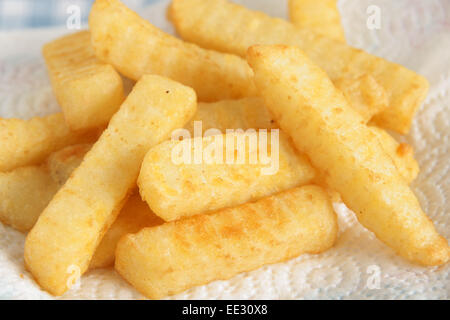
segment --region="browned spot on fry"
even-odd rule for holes
[[[400,143],[396,151],[399,156],[405,156],[413,152],[413,151],[412,147],[408,144],[404,143]]]

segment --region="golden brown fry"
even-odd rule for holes
[[[399,254],[409,260],[424,265],[439,265],[449,261],[450,251],[446,240],[438,234],[431,221],[422,210],[418,201],[406,182],[400,175],[392,160],[384,151],[376,135],[364,123],[360,115],[351,109],[341,92],[335,88],[324,72],[302,53],[297,47],[279,46],[254,46],[249,49],[248,60],[255,73],[255,82],[268,106],[282,129],[291,136],[298,149],[308,155],[314,165],[326,179],[327,184],[340,193],[345,204],[354,211],[362,224],[375,233],[377,237],[391,247]]]
[[[292,23],[298,27],[309,29],[321,35],[340,41],[345,42],[345,34],[340,19],[340,14],[337,5],[337,0],[289,0],[288,4],[289,6],[289,16]]]
[[[29,120],[13,119],[0,119],[0,139],[1,143],[0,152],[0,171],[8,171],[18,167],[42,163],[51,153],[66,146],[79,143],[94,142],[98,135],[98,130],[92,130],[88,132],[76,132],[69,130],[61,113],[55,114],[43,117],[36,117]]]
[[[390,156],[398,170],[401,176],[405,179],[407,183],[411,183],[417,176],[419,172],[419,166],[417,162],[414,157],[414,153],[413,148],[409,145],[405,143],[400,143],[395,140],[391,135],[384,130],[380,128],[373,126],[368,126],[377,137],[384,151]]]
[[[182,127],[195,113],[196,105],[196,97],[193,90],[171,80],[157,76],[146,75],[140,79],[117,113],[112,118],[108,127],[86,156],[83,161],[45,209],[28,235],[25,244],[25,263],[41,287],[56,295],[61,295],[70,287],[72,270],[79,267],[80,275],[86,271],[96,248],[103,236],[115,219],[136,181],[141,163],[148,149],[167,138],[173,129]]]
[[[244,130],[252,128],[257,129],[276,129],[278,126],[272,118],[262,99],[254,97],[255,98],[245,98],[237,100],[224,100],[213,103],[199,103],[198,105],[197,112],[191,120],[185,127],[192,134],[194,134],[194,121],[201,121],[203,131],[213,128],[215,128],[225,133],[227,129],[244,129]]]
[[[105,234],[102,239],[93,256],[89,266],[89,269],[110,267],[114,264],[115,250],[118,241],[124,235],[137,232],[145,227],[155,226],[164,222],[152,212],[146,203],[142,201],[139,195],[132,195],[126,202],[117,218]],[[86,144],[84,145],[77,145],[68,147],[51,155],[47,161],[47,165],[54,180],[61,186],[62,186],[72,173],[81,163],[84,156],[92,146]]]
[[[334,83],[335,86],[344,93],[344,95],[351,104],[351,107],[355,109],[363,118],[365,122],[369,122],[372,117],[386,109],[389,105],[389,99],[385,89],[381,86],[378,83],[371,75],[364,75],[354,79],[337,79]]]
[[[89,265],[89,269],[103,268],[110,267],[114,265],[116,247],[121,237],[131,233],[135,233],[144,228],[156,226],[162,224],[164,221],[153,213],[145,202],[141,198],[139,195],[134,195],[129,198],[115,221],[111,226],[102,239],[95,252]]]
[[[414,152],[412,147],[405,143],[399,143],[388,133],[384,130],[375,126],[370,126],[368,127],[376,136],[383,149],[393,161],[399,173],[408,184],[415,180],[420,171],[419,166],[414,157]],[[326,184],[325,179],[322,175],[318,174],[312,182],[324,188],[329,194],[333,202],[342,202],[341,195]]]
[[[59,151],[52,153],[47,160],[46,164],[54,181],[57,182],[61,188],[67,180],[75,169],[80,165],[85,155],[91,148],[93,144],[80,144],[67,147]]]
[[[127,234],[135,233],[144,228],[156,226],[165,222],[153,213],[145,202],[141,200],[141,198],[138,194],[130,197],[122,209],[119,215],[104,236],[97,248],[89,266],[90,269],[110,267],[114,265],[115,253],[117,244],[121,237]]]
[[[158,29],[116,0],[97,0],[92,9],[89,20],[94,48],[99,58],[113,65],[123,74],[132,79],[137,80],[144,74],[157,74],[169,77],[193,88],[196,92],[200,101],[215,101],[223,99],[231,99],[257,95],[252,80],[252,72],[245,60],[233,55],[220,53],[203,49],[193,44],[186,43]]]
[[[0,221],[22,232],[28,232],[34,225],[42,212],[56,193],[82,161],[85,154],[90,148],[88,144],[70,146],[52,154],[47,161],[46,165],[25,167],[19,168],[7,173],[0,173]],[[90,268],[100,268],[112,266],[114,262],[116,245],[120,237],[129,233],[134,233],[145,227],[155,226],[163,222],[159,217],[152,213],[147,204],[141,200],[140,195],[134,195],[129,198],[118,217],[102,239],[90,263]]]
[[[172,20],[171,17],[171,4],[170,2],[166,9],[166,19],[170,21]]]
[[[270,114],[263,101],[262,98],[244,98],[239,100],[225,100],[213,103],[199,103],[196,115],[192,119],[185,128],[193,135],[194,133],[194,121],[201,121],[202,135],[208,130],[214,128],[224,132],[228,129],[241,129],[245,130],[253,128],[256,129],[277,129],[278,125]],[[320,176],[316,176],[312,181],[325,189],[329,194],[332,202],[342,202],[339,194],[327,186]]]
[[[389,107],[380,114],[375,116],[374,120],[378,126],[394,130],[404,134],[408,132],[410,127],[413,116],[425,97],[428,90],[428,81],[414,72],[403,67],[349,46],[344,43],[323,37],[305,29],[301,29],[284,20],[269,17],[263,13],[249,10],[241,6],[225,0],[173,0],[171,11],[171,17],[179,34],[186,40],[198,44],[203,47],[245,56],[248,47],[255,44],[284,44],[297,46],[305,52],[311,60],[327,72],[330,78],[334,81],[341,78],[355,79],[364,75],[371,75],[387,92],[389,99]]]
[[[4,173],[0,172],[0,221],[22,232],[25,232],[31,229],[42,212],[58,190],[59,186],[52,178],[46,166],[30,166],[18,168],[12,171]]]
[[[261,150],[256,144],[255,154],[250,151],[249,140],[244,132],[224,135],[186,139],[180,142],[176,141],[167,141],[151,149],[146,156],[142,166],[138,181],[141,195],[155,213],[167,222],[184,217],[204,213],[253,201],[272,194],[310,182],[314,177],[315,171],[304,156],[296,153],[287,137],[281,133],[277,142],[274,133],[268,134],[267,141],[269,146],[267,154],[268,160],[265,164],[259,155],[257,160],[251,163],[251,155],[260,154]],[[212,161],[208,163],[207,150],[218,149],[214,146],[219,146],[219,150],[223,152],[220,161]],[[174,161],[174,155],[187,146],[187,154],[193,155],[190,160],[183,162]],[[195,151],[203,147],[203,157],[195,164]],[[244,158],[240,165],[235,154],[243,152]],[[226,157],[228,151],[236,160],[227,162]],[[244,148],[238,147],[240,138],[247,144]],[[233,140],[233,145],[227,147],[227,139]],[[223,141],[222,146],[217,142],[216,137]],[[262,141],[259,135],[258,144]]]
[[[157,225],[164,222],[151,211],[146,203],[142,201],[139,195],[133,195],[126,202],[117,218],[103,237],[93,256],[89,266],[90,269],[108,267],[114,265],[115,249],[120,237],[129,233],[134,233],[145,227],[149,227]],[[81,163],[85,154],[89,151],[92,145],[77,145],[68,147],[51,155],[47,161],[47,165],[54,180],[61,186],[62,186],[72,173]]]
[[[228,279],[241,272],[249,271],[268,264],[284,261],[304,253],[319,253],[331,247],[336,239],[338,226],[336,216],[325,192],[317,186],[305,186],[287,191],[252,203],[248,203],[231,209],[225,209],[209,215],[201,215],[151,228],[147,228],[136,234],[124,237],[118,244],[115,268],[126,280],[147,297],[156,299],[175,294],[194,286],[205,284],[214,280]]]
[[[112,66],[101,62],[97,59],[91,45],[90,34],[87,30],[65,36],[46,44],[43,48],[43,53],[47,66],[54,93],[60,105],[68,125],[73,130],[82,130],[107,125],[111,117],[119,108],[125,97],[123,87],[122,79]]]
[[[240,128],[246,130],[251,128],[260,129],[274,129],[279,128],[273,117],[270,114],[262,98],[245,98],[238,100],[226,100],[213,103],[199,103],[196,115],[192,119],[185,128],[189,130],[191,134],[194,134],[194,121],[201,121],[202,133],[211,128],[215,128],[225,133],[227,129],[236,129]],[[378,127],[370,126],[379,137],[379,140],[385,150],[393,160],[398,169],[400,174],[405,178],[408,183],[412,182],[417,176],[419,169],[418,164],[414,158],[412,148],[406,144],[400,144],[384,130]],[[333,200],[340,198],[332,190]]]
[[[0,173],[0,220],[4,223],[22,232],[27,232],[33,227],[42,211],[45,209],[50,201],[71,173],[81,162],[84,155],[91,145],[87,144],[70,146],[51,154],[46,163],[38,166],[30,166],[18,168],[6,173]]]

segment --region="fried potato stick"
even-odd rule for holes
[[[112,118],[108,127],[86,156],[81,164],[58,192],[39,218],[36,224],[27,236],[25,246],[25,263],[41,287],[55,295],[62,295],[71,285],[70,277],[75,267],[81,274],[86,271],[97,246],[105,233],[113,222],[127,199],[127,195],[135,184],[141,163],[148,149],[169,137],[172,130],[182,127],[195,114],[196,104],[196,96],[192,89],[163,77],[146,75],[139,80],[119,110]]]
[[[376,135],[364,124],[360,115],[350,108],[342,93],[336,90],[324,71],[317,66],[296,47],[279,46],[254,46],[249,49],[248,60],[255,73],[255,82],[268,106],[282,129],[291,136],[298,150],[306,154],[320,173],[326,177],[327,184],[340,193],[345,204],[356,213],[358,220],[381,240],[406,259],[424,265],[439,265],[448,262],[450,251],[446,240],[438,234],[432,222],[422,210],[418,201],[405,180],[401,177],[392,160],[385,152]]]
[[[59,187],[58,183],[53,180],[48,169],[44,164],[40,166],[30,166],[18,168],[8,172],[0,172],[0,221],[8,225],[21,232],[26,232],[32,228],[41,213],[46,207],[57,191]]]
[[[419,173],[419,166],[417,162],[414,157],[414,152],[412,146],[405,143],[400,143],[395,140],[389,133],[382,129],[378,127],[374,126],[369,126],[369,128],[377,137],[384,151],[390,156],[398,170],[401,176],[409,183],[416,179]]]
[[[343,78],[355,79],[364,75],[371,75],[386,91],[389,98],[389,107],[374,117],[375,123],[381,127],[391,129],[403,134],[409,131],[412,119],[416,111],[424,99],[428,90],[428,81],[423,77],[403,67],[349,46],[344,43],[318,35],[307,29],[301,29],[284,20],[270,17],[263,13],[250,10],[225,0],[173,0],[171,8],[171,17],[179,34],[186,40],[207,48],[239,55],[245,57],[247,49],[252,45],[259,44],[283,44],[297,46],[304,51],[313,62],[326,71],[333,81]]]
[[[102,239],[95,252],[89,265],[89,269],[102,268],[113,266],[114,262],[116,245],[121,237],[129,233],[135,233],[144,228],[158,225],[164,222],[153,213],[145,202],[141,198],[138,193],[129,198],[121,210],[117,218],[105,234]],[[80,164],[85,154],[91,147],[91,145],[76,145],[64,149],[51,155],[47,162],[52,178],[62,186],[72,173]]]
[[[135,233],[144,228],[156,226],[162,224],[164,221],[153,213],[145,202],[141,198],[138,193],[134,195],[130,196],[117,218],[101,240],[90,263],[89,269],[92,269],[110,267],[114,265],[115,255],[116,248],[120,238],[128,234]]]
[[[58,151],[51,154],[46,161],[46,165],[54,181],[57,182],[60,187],[62,187],[68,179],[72,173],[81,163],[86,153],[92,148],[92,144],[80,144],[76,145],[70,146]]]
[[[319,34],[339,41],[345,42],[345,34],[341,23],[339,11],[337,7],[337,0],[289,0],[288,4],[290,21],[295,25],[301,28],[310,29]]]
[[[255,135],[257,142],[255,149],[250,148],[251,139],[247,133],[229,133],[225,135],[211,136],[204,138],[198,137],[181,141],[167,141],[151,149],[146,156],[142,166],[138,181],[141,196],[149,205],[153,212],[166,221],[170,221],[197,214],[201,214],[251,201],[310,182],[314,177],[315,171],[309,163],[306,157],[297,153],[286,136],[280,133],[279,140],[272,138],[275,133],[267,134],[267,162],[260,157],[262,140],[261,135]],[[176,160],[179,153],[185,152],[191,157],[184,162]],[[204,157],[195,162],[196,153],[202,148]],[[207,154],[218,154],[222,152],[218,161],[213,157],[207,158]],[[243,154],[242,161],[238,163],[239,153]],[[247,145],[243,146],[239,141],[243,141]],[[254,155],[259,157],[252,162]],[[234,159],[228,158],[230,154]]]
[[[365,122],[368,122],[377,114],[389,107],[389,98],[385,89],[370,75],[366,74],[355,79],[341,78],[333,82],[335,86],[344,93],[344,95],[351,104],[351,107],[355,109],[363,118]]]
[[[194,125],[195,121],[201,121],[202,129],[202,134],[210,129],[214,128],[224,132],[228,129],[241,129],[246,130],[252,128],[258,129],[262,128],[273,129],[278,128],[278,125],[270,114],[263,101],[262,98],[244,98],[237,100],[225,100],[213,103],[199,103],[196,115],[192,119],[185,128],[192,134],[194,134]],[[393,160],[402,177],[409,183],[413,181],[417,176],[419,171],[419,167],[414,157],[412,147],[404,143],[400,144],[382,128],[370,126],[379,137],[379,141],[385,150]],[[338,192],[329,187],[322,176],[318,175],[314,178],[313,182],[323,187],[330,195],[331,200],[336,203],[343,202]]]
[[[199,103],[196,114],[185,127],[193,136],[194,132],[194,123],[199,120],[204,131],[215,128],[225,133],[227,129],[242,129],[246,130],[251,128],[256,129],[277,129],[278,126],[271,116],[262,99],[257,97],[234,100],[226,100],[210,103]]]
[[[252,72],[245,60],[233,55],[220,53],[203,49],[193,44],[184,42],[158,29],[116,0],[97,0],[93,6],[89,19],[93,45],[97,55],[100,59],[112,64],[123,74],[132,79],[137,80],[144,74],[157,74],[169,77],[193,88],[196,92],[200,101],[215,101],[223,99],[231,99],[257,95],[252,79]]]
[[[81,162],[85,153],[89,150],[91,144],[81,144],[67,147],[59,151],[52,153],[45,163],[40,165],[23,167],[4,173],[0,173],[0,221],[8,225],[21,232],[27,232],[33,227],[41,213],[46,207],[58,190],[64,183],[70,174]]]
[[[58,190],[81,163],[86,152],[91,148],[90,144],[69,146],[52,154],[47,161],[47,163],[40,166],[32,166],[19,168],[7,173],[0,173],[0,221],[22,232],[27,232],[33,227],[41,213],[46,207]],[[122,209],[119,215],[100,242],[90,263],[90,269],[108,267],[114,265],[115,249],[120,237],[129,233],[134,233],[145,227],[151,227],[164,222],[152,212],[146,203],[142,201],[139,195],[132,195]]]
[[[150,298],[156,299],[175,294],[197,285],[201,285],[216,280],[228,279],[241,272],[250,271],[268,264],[284,261],[305,253],[320,253],[330,248],[336,240],[338,227],[336,215],[325,192],[319,187],[310,185],[289,190],[253,203],[247,203],[237,207],[223,210],[207,215],[198,215],[194,217],[164,224],[153,228],[146,228],[136,234],[123,237],[117,246],[115,269],[139,291]]]
[[[24,166],[40,164],[53,152],[58,150],[66,146],[80,143],[93,142],[98,136],[98,130],[92,130],[85,132],[71,131],[66,124],[63,115],[60,113],[55,114],[43,117],[36,117],[29,120],[13,119],[0,119],[0,139],[1,143],[0,152],[0,171],[7,171]]]
[[[201,121],[202,133],[210,129],[214,128],[224,132],[228,129],[241,129],[245,130],[253,128],[256,129],[275,129],[279,127],[275,120],[272,116],[261,98],[245,98],[237,100],[225,100],[213,103],[199,103],[197,112],[191,121],[185,127],[193,136],[195,121]],[[412,147],[403,143],[399,143],[383,129],[373,126],[369,126],[378,136],[379,140],[385,150],[393,160],[403,178],[409,183],[413,181],[418,175],[419,169],[417,162],[414,158]]]
[[[82,130],[107,125],[112,116],[119,108],[125,97],[121,76],[117,73],[111,65],[103,63],[97,59],[91,45],[90,34],[87,30],[64,36],[44,45],[43,52],[54,93],[60,105],[68,125],[73,130]]]

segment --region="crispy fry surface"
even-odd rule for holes
[[[57,191],[59,186],[52,178],[46,166],[30,166],[18,168],[9,172],[0,172],[0,220],[4,223],[22,232],[30,230],[33,226],[41,213],[45,208]]]
[[[337,79],[334,83],[335,86],[344,93],[344,95],[351,104],[351,107],[355,109],[363,118],[367,122],[372,119],[372,117],[386,109],[389,105],[389,99],[386,90],[370,75],[366,74],[355,79],[349,79],[345,78]]]
[[[196,104],[196,96],[192,89],[165,78],[147,75],[141,78],[116,114],[112,118],[108,127],[69,179],[56,195],[41,215],[27,237],[25,245],[25,263],[40,285],[54,295],[60,295],[66,291],[70,285],[69,278],[71,270],[78,267],[81,275],[86,271],[96,248],[103,236],[115,219],[136,181],[141,163],[148,149],[170,136],[172,130],[183,126],[195,114]]]
[[[163,219],[168,221],[242,204],[251,201],[310,182],[315,175],[315,171],[304,156],[296,153],[287,137],[281,133],[278,141],[272,141],[272,135],[268,134],[267,141],[269,145],[268,157],[273,159],[273,163],[264,163],[259,158],[254,163],[250,163],[251,155],[261,152],[259,147],[253,154],[244,133],[227,134],[229,140],[234,141],[232,146],[228,148],[225,135],[217,136],[223,141],[223,145],[219,147],[225,158],[227,151],[233,155],[238,154],[239,138],[247,142],[245,149],[241,148],[244,160],[240,164],[236,161],[227,163],[224,158],[223,163],[202,161],[195,164],[194,159],[197,146],[206,150],[214,149],[217,141],[214,136],[203,138],[194,138],[181,141],[167,141],[151,149],[145,158],[138,181],[141,195],[155,213]],[[174,154],[186,147],[188,154],[192,155],[192,162],[188,163],[173,162]],[[275,145],[278,145],[278,157],[276,156]],[[263,140],[259,139],[258,144]]]
[[[138,194],[130,196],[119,215],[104,236],[96,250],[89,267],[90,269],[110,267],[114,265],[115,253],[117,244],[121,237],[127,234],[135,233],[144,228],[156,226],[162,224],[164,221],[154,214]]]
[[[297,47],[280,46],[253,46],[248,53],[248,60],[255,73],[255,83],[260,90],[267,106],[272,112],[283,130],[291,136],[298,149],[308,155],[314,165],[326,178],[326,183],[340,193],[345,204],[355,212],[360,222],[399,254],[410,261],[424,265],[439,265],[448,262],[450,251],[446,240],[437,233],[432,222],[422,210],[417,199],[397,170],[392,160],[384,151],[376,136],[364,123],[361,117],[350,108],[342,93],[336,90],[324,72],[302,53]]]
[[[157,74],[166,76],[194,88],[200,101],[215,101],[223,99],[232,99],[256,95],[251,70],[245,60],[233,55],[220,53],[203,49],[195,45],[184,42],[158,29],[116,0],[97,0],[92,9],[89,20],[94,48],[99,58],[113,65],[123,74],[132,79],[137,80],[144,74]]]
[[[256,97],[252,98],[245,98],[237,100],[224,100],[212,103],[199,103],[198,106],[197,112],[185,128],[194,134],[194,121],[201,121],[202,128],[204,131],[212,128],[215,128],[225,133],[227,129],[244,129],[244,130],[252,128],[257,129],[276,129],[278,126],[272,118],[262,99]]]
[[[304,51],[313,62],[326,71],[329,77],[334,81],[341,78],[355,79],[364,75],[371,75],[387,92],[389,99],[389,107],[373,118],[376,124],[382,127],[394,130],[403,134],[408,133],[413,116],[425,97],[428,90],[428,81],[414,72],[403,67],[349,46],[344,43],[318,35],[306,29],[301,29],[282,19],[272,18],[261,12],[252,11],[241,6],[225,0],[173,0],[171,8],[171,17],[178,32],[185,40],[199,44],[203,47],[245,56],[247,50],[251,45],[260,44],[284,44],[297,46]]]
[[[157,299],[180,292],[194,286],[204,284],[214,280],[229,279],[238,273],[255,269],[267,264],[284,261],[304,253],[319,253],[329,248],[334,244],[337,234],[337,218],[325,192],[317,186],[304,186],[262,199],[254,203],[249,203],[230,209],[225,209],[209,215],[199,215],[191,218],[164,224],[160,226],[145,229],[136,234],[124,237],[118,244],[115,268],[131,284],[147,297]]]
[[[246,98],[237,100],[226,100],[213,103],[199,103],[197,112],[193,118],[185,128],[189,130],[191,134],[194,134],[194,125],[195,121],[201,121],[201,127],[204,133],[209,129],[214,128],[224,132],[228,129],[241,129],[246,130],[251,128],[260,129],[275,129],[279,127],[274,118],[266,107],[262,98]],[[408,183],[412,182],[417,176],[419,172],[419,167],[414,157],[412,147],[404,143],[400,144],[390,135],[384,130],[374,126],[369,126],[378,136],[384,150],[393,160],[401,175],[405,178]],[[364,113],[355,108],[358,113],[364,117]],[[339,197],[335,196],[332,198],[336,199]]]
[[[0,221],[22,232],[27,232],[33,227],[41,213],[46,207],[58,190],[81,163],[85,154],[90,148],[91,144],[81,144],[67,147],[52,154],[44,165],[19,168],[7,173],[0,173]],[[102,268],[112,266],[114,262],[116,245],[121,236],[130,233],[134,233],[145,227],[151,227],[164,222],[152,212],[146,203],[142,201],[139,195],[134,195],[129,198],[116,219],[99,244],[91,261],[89,268]]]
[[[65,36],[46,44],[43,48],[43,55],[45,59],[54,93],[63,111],[68,126],[73,130],[82,130],[107,125],[111,117],[119,108],[125,97],[121,78],[111,65],[103,63],[97,59],[91,45],[90,34],[87,30]]]
[[[76,132],[69,130],[61,113],[55,114],[43,117],[36,117],[29,120],[13,119],[0,119],[0,139],[1,143],[0,154],[0,171],[8,171],[18,167],[30,165],[39,164],[43,161],[53,152],[69,145],[94,141],[98,134],[96,130],[85,132]]]
[[[413,148],[409,145],[405,143],[400,143],[395,140],[389,133],[382,129],[378,127],[374,126],[368,126],[377,137],[384,151],[390,156],[398,170],[401,176],[410,184],[416,178],[419,173],[419,166],[417,162],[414,157],[414,153]]]
[[[302,28],[310,29],[319,34],[340,41],[345,42],[345,34],[341,22],[339,11],[337,7],[337,0],[289,0],[288,4],[290,21],[295,25]]]
[[[61,188],[68,179],[72,173],[81,163],[85,155],[91,148],[93,144],[79,144],[77,145],[70,146],[53,153],[47,158],[46,164],[53,179]]]
[[[45,163],[40,165],[34,166],[21,167],[5,173],[0,173],[0,220],[4,223],[22,232],[27,232],[33,227],[41,213],[46,207],[58,190],[64,183],[70,174],[81,162],[84,155],[87,151],[89,144],[81,144],[67,147],[59,151],[52,153]]]
[[[155,215],[149,208],[147,204],[141,200],[139,194],[130,196],[120,212],[117,218],[105,234],[97,248],[89,266],[90,269],[110,267],[114,264],[115,250],[117,243],[122,236],[131,233],[135,233],[144,228],[154,226],[164,222],[160,218]],[[47,161],[47,165],[54,180],[61,186],[62,186],[72,173],[81,163],[85,154],[89,151],[93,145],[85,144],[71,146],[64,149],[51,155]]]

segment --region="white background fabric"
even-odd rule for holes
[[[346,0],[339,3],[348,42],[352,45],[406,66],[426,76],[431,84],[429,95],[416,117],[410,135],[403,138],[414,146],[421,172],[413,187],[424,209],[433,220],[439,232],[450,240],[450,215],[448,202],[450,198],[450,125],[450,58],[450,2],[446,0]],[[171,298],[222,299],[394,299],[448,299],[450,291],[450,265],[437,268],[424,268],[412,265],[397,256],[370,233],[358,224],[353,214],[342,205],[336,205],[340,220],[340,236],[335,247],[319,256],[305,255],[287,262],[264,267],[252,272],[241,274],[228,281],[217,281],[204,286],[194,288]],[[64,29],[39,29],[0,33],[0,117],[16,117],[29,118],[36,115],[43,115],[58,111],[58,106],[53,96],[40,50],[45,42],[68,32]],[[23,267],[23,252],[24,236],[0,223],[0,298],[27,299],[52,297],[38,287]],[[67,292],[61,299],[121,299],[142,298],[139,294],[112,270],[94,270],[82,276],[80,287]],[[239,0],[243,4],[279,17],[286,17],[286,5],[284,0]],[[156,25],[169,32],[174,30],[165,19],[166,0],[145,9],[139,13]],[[378,5],[381,10],[381,30],[367,30],[366,21],[368,16],[366,12],[368,5]],[[380,270],[380,289],[372,289],[369,285],[373,270]]]

